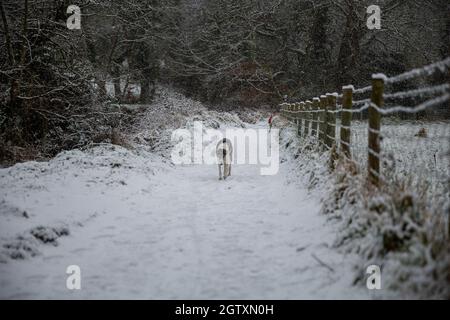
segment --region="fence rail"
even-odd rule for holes
[[[284,103],[280,105],[281,115],[297,126],[299,136],[317,141],[324,151],[334,149],[343,156],[352,162],[352,147],[361,148],[367,148],[367,173],[368,179],[373,186],[380,186],[380,164],[382,156],[382,152],[380,143],[382,126],[381,120],[383,116],[389,116],[399,114],[417,114],[438,106],[446,105],[450,112],[448,103],[450,99],[450,57],[441,61],[389,78],[382,74],[373,74],[371,86],[356,89],[351,85],[342,87],[342,94],[325,94],[307,101],[291,103]],[[367,128],[367,145],[355,145],[351,138],[353,133],[352,121],[354,114],[361,114],[366,111],[368,115]],[[435,78],[433,85],[410,89],[403,91],[385,93],[387,87],[391,88],[395,85],[407,82],[411,87],[411,82],[421,78],[435,76],[439,72],[441,76],[441,83],[436,84]],[[425,99],[422,103],[409,106],[385,104],[385,102],[404,100]],[[370,97],[359,98],[363,94],[370,94]],[[356,95],[358,100],[353,100]],[[339,115],[340,121],[336,121]]]

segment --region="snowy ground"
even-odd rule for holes
[[[441,197],[448,191],[448,178],[450,174],[450,123],[443,121],[394,121],[390,119],[383,119],[381,130],[381,147],[383,166],[382,174],[384,179],[388,179],[386,173],[400,177],[410,176],[412,180],[411,184],[429,184],[432,193]],[[367,162],[368,148],[367,150],[368,132],[367,122],[355,121],[352,125],[352,153],[356,162],[365,170]],[[422,137],[417,136],[421,129],[426,130],[426,136]],[[340,126],[338,125],[336,131],[336,138],[340,135]],[[386,168],[385,161],[389,163],[389,168]],[[409,174],[414,171],[414,175]]]
[[[279,174],[274,176],[260,176],[260,167],[248,165],[233,166],[232,177],[225,181],[219,181],[216,165],[173,166],[168,157],[173,146],[170,139],[173,128],[192,128],[193,122],[201,120],[209,128],[265,127],[265,123],[246,125],[242,119],[254,122],[262,116],[257,113],[224,113],[208,110],[200,103],[189,99],[169,88],[160,87],[154,104],[150,105],[129,137],[134,150],[105,144],[84,151],[76,150],[64,152],[48,162],[28,162],[0,170],[0,298],[15,299],[60,298],[64,299],[99,298],[168,299],[367,299],[371,297],[367,288],[353,286],[357,256],[340,254],[333,246],[338,228],[319,213],[322,195],[310,193],[299,179],[292,178],[298,164],[291,154],[283,156]],[[71,291],[66,288],[66,268],[77,264],[81,269],[81,291]]]
[[[13,299],[60,298],[65,299],[96,298],[177,299],[300,299],[370,298],[368,290],[352,286],[354,257],[341,255],[331,245],[335,238],[335,226],[318,213],[320,206],[319,199],[311,196],[304,188],[294,183],[288,183],[290,164],[284,162],[277,176],[260,176],[258,166],[233,166],[233,176],[225,182],[217,181],[217,166],[172,166],[162,158],[141,150],[131,151],[106,145],[85,152],[75,151],[66,152],[47,163],[31,162],[0,170],[0,231],[3,261],[0,265],[0,298]],[[66,288],[66,267],[77,264],[81,269],[81,291],[71,291]],[[47,229],[35,229],[44,225]]]

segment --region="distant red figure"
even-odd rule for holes
[[[270,133],[272,128],[274,115],[272,114],[269,119],[268,121],[269,127],[269,131]]]
[[[127,102],[131,103],[133,101],[134,95],[131,88],[128,88],[127,93]]]

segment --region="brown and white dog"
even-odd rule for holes
[[[233,150],[231,142],[229,139],[224,138],[220,141],[219,142],[216,147],[216,153],[218,161],[219,175],[219,180],[225,179],[229,176],[231,175],[231,171],[232,155]],[[222,173],[222,165],[223,167],[223,176]]]

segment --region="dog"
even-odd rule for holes
[[[231,175],[231,171],[232,155],[233,150],[231,142],[229,139],[225,138],[218,142],[218,143],[216,147],[216,153],[218,161],[219,175],[219,180],[224,180]],[[223,167],[223,175],[222,172],[222,165]]]

